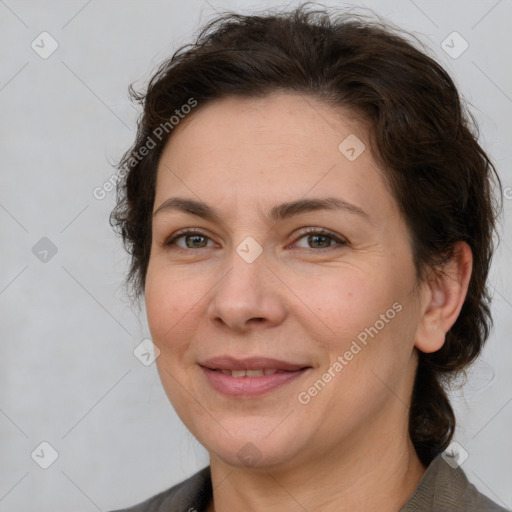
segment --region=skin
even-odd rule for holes
[[[209,452],[214,494],[209,511],[225,512],[233,510],[260,511],[397,511],[407,502],[425,471],[408,436],[408,412],[419,350],[430,352],[440,349],[462,306],[471,273],[471,250],[462,242],[442,275],[434,274],[425,284],[417,281],[407,226],[370,151],[366,130],[346,109],[336,109],[312,97],[280,92],[256,99],[226,98],[199,107],[175,128],[159,161],[154,212],[170,197],[201,200],[219,211],[220,222],[177,210],[161,209],[153,218],[153,236],[145,290],[147,314],[152,339],[161,352],[156,362],[165,391],[184,424]],[[257,398],[229,398],[212,389],[197,363],[208,358],[227,354],[240,358],[260,355],[312,366],[307,375]],[[374,325],[396,302],[402,307],[307,405],[297,401],[298,394],[309,389],[347,351],[363,330]],[[367,217],[344,210],[315,210],[272,223],[265,216],[273,206],[289,200],[337,197],[362,209]],[[352,162],[337,147],[351,133],[366,144],[366,150]],[[237,246],[250,235],[264,251],[250,264],[236,252]],[[260,457],[255,465],[247,464],[236,455],[248,443],[254,444]],[[195,227],[203,237],[182,237],[165,247],[172,234]],[[302,231],[308,227],[328,229],[334,238],[310,237]]]

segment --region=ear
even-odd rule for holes
[[[452,258],[444,264],[440,271],[435,271],[433,276],[424,286],[422,305],[422,315],[416,335],[415,345],[421,352],[430,353],[439,350],[444,344],[446,334],[456,321],[458,317],[466,296],[471,276],[473,259],[471,250],[468,244],[464,242],[459,242],[455,245]]]

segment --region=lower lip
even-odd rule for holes
[[[212,370],[201,366],[202,371],[208,380],[212,388],[225,395],[233,397],[253,397],[260,396],[272,390],[274,390],[299,378],[308,372],[310,368],[301,370],[254,377],[233,377],[216,370]]]

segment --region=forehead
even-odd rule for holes
[[[232,198],[234,190],[241,201],[257,197],[262,201],[277,195],[281,200],[294,200],[307,194],[317,196],[339,191],[347,201],[371,203],[377,208],[390,207],[393,201],[385,186],[381,171],[377,166],[370,152],[365,128],[352,113],[340,108],[335,108],[313,97],[292,93],[274,93],[262,98],[247,98],[229,97],[199,106],[173,130],[159,162],[155,203],[166,199],[169,194],[195,195],[205,200],[211,197],[215,201]]]
[[[200,105],[177,126],[168,142],[167,148],[176,152],[176,158],[194,146],[194,154],[188,157],[199,158],[206,153],[217,150],[221,154],[224,147],[230,151],[225,154],[215,155],[223,160],[230,160],[247,151],[260,152],[279,152],[285,157],[304,158],[308,160],[320,159],[329,155],[337,159],[340,155],[338,146],[349,135],[356,135],[361,140],[366,138],[365,130],[352,113],[340,107],[336,109],[316,98],[298,93],[275,92],[261,98],[228,97]]]

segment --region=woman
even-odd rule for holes
[[[379,511],[494,511],[505,510],[478,492],[468,481],[449,447],[456,422],[443,383],[476,359],[488,335],[491,321],[486,283],[492,252],[497,210],[491,187],[500,181],[493,166],[478,143],[454,85],[444,70],[394,29],[359,17],[308,10],[303,6],[291,12],[256,16],[227,15],[208,24],[195,44],[181,49],[154,75],[145,94],[134,95],[145,107],[135,144],[119,164],[124,175],[112,219],[132,256],[129,278],[137,296],[144,295],[152,339],[159,352],[157,366],[165,391],[184,424],[209,452],[210,465],[182,483],[129,510],[134,511],[232,511],[236,510]]]

